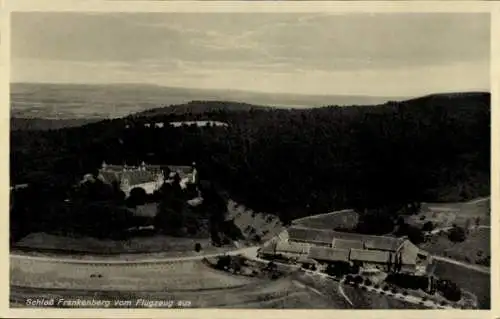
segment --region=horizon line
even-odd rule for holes
[[[127,85],[148,86],[160,88],[167,88],[187,90],[207,91],[232,92],[248,93],[268,95],[276,94],[279,95],[289,95],[317,97],[331,97],[335,96],[340,97],[364,97],[400,99],[409,99],[438,94],[478,93],[487,93],[491,94],[491,89],[482,89],[474,88],[458,90],[436,91],[407,95],[381,95],[361,94],[323,93],[311,93],[289,92],[275,92],[239,89],[233,88],[208,88],[190,87],[182,86],[164,85],[152,83],[130,82],[89,83],[79,82],[52,82],[10,81],[8,86],[18,84],[59,85],[75,85],[98,86],[110,86]]]

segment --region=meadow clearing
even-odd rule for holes
[[[231,275],[214,270],[199,261],[192,261],[167,263],[128,264],[120,265],[81,263],[66,263],[54,261],[45,261],[26,259],[11,258],[10,269],[10,285],[38,288],[46,288],[104,290],[131,291],[143,290],[150,291],[196,291],[210,289],[221,289],[233,287],[240,287],[255,282],[255,278]]]
[[[351,230],[355,229],[358,223],[359,219],[359,214],[353,210],[343,210],[324,214],[311,216],[303,218],[293,221],[293,224],[300,226],[320,229],[341,230]]]
[[[467,235],[465,241],[461,242],[451,242],[446,234],[432,236],[425,242],[418,246],[431,254],[443,256],[457,260],[463,261],[468,263],[485,265],[482,261],[491,256],[491,246],[490,248],[491,230],[488,228],[484,228],[480,229],[472,229]]]
[[[479,309],[490,309],[491,305],[491,286],[490,282],[491,278],[490,274],[479,272],[475,270],[443,261],[435,260],[429,272],[437,276],[438,278],[451,280],[457,284],[461,288],[472,293],[477,297]]]
[[[11,307],[18,307],[23,306],[23,301],[28,296],[32,298],[40,297],[57,299],[62,298],[70,299],[75,298],[109,300],[130,300],[135,301],[141,298],[148,300],[158,300],[189,301],[191,308],[234,308],[267,309],[310,309],[312,304],[317,309],[327,309],[338,308],[339,304],[332,303],[332,301],[324,296],[319,295],[307,287],[288,277],[272,281],[263,282],[259,281],[240,287],[232,287],[221,289],[215,289],[191,291],[184,290],[170,291],[123,291],[76,289],[36,289],[28,287],[13,287],[10,299]]]
[[[422,203],[420,213],[408,216],[407,215],[406,221],[408,224],[420,227],[427,222],[432,222],[435,228],[442,228],[454,226],[454,224],[462,227],[469,223],[473,225],[477,222],[479,225],[488,226],[490,225],[490,199],[489,198],[480,198],[472,201],[460,203]]]

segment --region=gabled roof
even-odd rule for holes
[[[349,247],[352,248],[362,248],[357,244],[352,243],[352,241],[361,242],[364,244],[364,248],[369,249],[377,250],[396,251],[406,239],[392,237],[367,235],[356,233],[339,232],[322,229],[309,228],[298,226],[291,226],[288,230],[290,240],[295,241],[303,241],[315,244],[326,244],[333,245],[334,240],[340,240],[339,245],[358,245],[358,247]]]
[[[308,254],[311,247],[311,245],[303,243],[291,242],[284,241],[280,241],[276,243],[276,248],[275,248],[277,253],[285,253],[304,254]]]
[[[403,265],[412,265],[416,264],[416,260],[417,260],[420,249],[415,245],[408,240],[406,240],[403,244],[401,251],[402,261]]]
[[[331,245],[334,238],[333,232],[327,230],[297,227],[291,227],[287,230],[288,234],[289,240],[294,241],[303,241],[311,243],[322,244],[327,244]]]
[[[360,240],[350,240],[334,238],[332,243],[332,247],[334,248],[341,249],[346,249],[348,250],[352,248],[357,249],[363,249],[364,247],[363,242]]]
[[[400,245],[404,242],[404,239],[397,238],[393,237],[379,236],[366,236],[364,239],[365,248],[368,249],[373,249],[391,251],[396,251]]]
[[[386,263],[389,261],[389,257],[392,261],[393,260],[394,256],[390,252],[384,251],[371,250],[351,249],[349,258],[353,261],[370,262],[382,263]]]
[[[308,258],[311,259],[327,261],[340,261],[349,262],[349,250],[343,249],[339,249],[324,247],[312,246],[309,252]]]

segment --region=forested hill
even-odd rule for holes
[[[200,166],[200,174],[217,182],[237,199],[253,209],[279,213],[283,217],[290,218],[347,207],[374,206],[412,201],[462,200],[490,193],[490,93],[470,93],[437,95],[374,106],[328,107],[305,109],[262,108],[255,106],[235,106],[229,102],[194,102],[198,111],[181,114],[160,109],[121,119],[108,120],[79,127],[34,133],[19,131],[11,134],[11,178],[13,183],[35,182],[51,183],[62,187],[98,167],[103,160],[109,163],[136,163],[143,160],[150,163],[184,164],[196,160]],[[229,122],[229,127],[145,128],[142,122],[166,122],[181,119],[209,119]]]
[[[179,116],[179,118],[185,118],[191,120],[195,120],[203,117],[208,114],[216,112],[216,113],[229,112],[248,112],[258,110],[269,110],[271,106],[263,106],[250,104],[246,103],[226,101],[191,101],[190,103],[166,106],[155,108],[141,112],[136,113],[129,116],[126,118],[144,118],[142,117],[152,118],[170,115]]]
[[[18,118],[14,117],[10,119],[10,127],[11,131],[24,130],[38,131],[39,130],[50,130],[81,126],[89,123],[98,122],[100,119],[56,119],[34,118]]]

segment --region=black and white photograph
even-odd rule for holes
[[[10,206],[9,308],[170,309],[290,309],[491,310],[490,183],[491,151],[490,68],[490,12],[336,12],[327,10],[314,12],[203,12],[145,12],[53,11],[11,12],[10,17]]]

